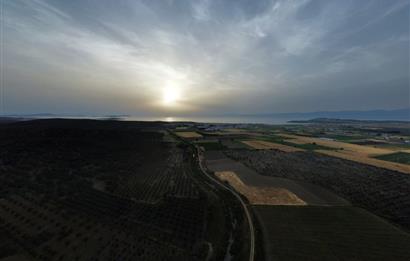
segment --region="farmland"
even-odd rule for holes
[[[382,160],[385,159],[384,155],[388,155],[394,152],[394,150],[384,148],[361,145],[349,143],[326,139],[287,134],[280,134],[281,137],[285,138],[285,142],[293,143],[299,146],[312,144],[332,148],[334,150],[324,150],[320,148],[314,150],[317,152],[331,156],[354,161],[392,170],[400,171],[406,173],[410,173],[410,166],[403,164],[404,162],[393,160]],[[402,155],[406,156],[406,154],[399,154]]]
[[[370,165],[378,167],[401,172],[410,174],[410,166],[392,161],[381,160],[380,157],[386,156],[384,155],[377,156],[377,158],[375,158],[364,156],[360,154],[350,152],[340,151],[319,150],[316,152],[339,158],[353,161]],[[389,155],[391,154],[387,154],[385,155]]]
[[[409,194],[410,176],[401,169],[394,171],[371,161],[408,166],[404,135],[385,140],[350,129],[342,132],[333,126],[329,132],[322,126],[273,126],[249,125],[243,129],[227,125],[227,129],[219,129],[217,125],[186,123],[130,122],[80,120],[38,120],[0,125],[0,183],[0,229],[0,258],[8,257],[20,260],[248,260],[251,250],[251,239],[256,240],[254,260],[296,260],[300,259],[355,260],[408,260],[410,201]],[[220,180],[228,189],[223,189],[209,177]],[[331,141],[330,137],[342,137]]]
[[[185,138],[201,138],[202,136],[202,135],[196,132],[188,131],[181,132],[179,131],[180,132],[176,132],[174,133],[180,137]]]
[[[238,160],[262,175],[284,178],[312,183],[327,189],[348,200],[355,206],[361,207],[394,223],[407,229],[410,229],[410,223],[408,218],[410,211],[410,196],[408,192],[410,185],[410,175],[350,161],[309,152],[303,152],[287,153],[273,150],[269,151],[248,151],[244,150],[240,151],[235,150],[227,153],[233,159]]]
[[[195,144],[201,147],[205,150],[222,150],[226,147],[219,142],[199,142]]]
[[[350,207],[318,207],[306,206],[302,207],[288,206],[254,206],[254,210],[263,230],[270,233],[263,233],[267,260],[393,260],[408,260],[410,253],[408,246],[410,242],[410,236],[406,233],[387,223],[383,220],[361,209]]]
[[[164,139],[164,128],[161,123],[120,122],[79,120],[41,120],[0,125],[0,183],[0,235],[9,237],[9,243],[0,245],[0,258],[8,256],[23,260],[203,260],[209,255],[219,260],[226,255],[229,236],[233,231],[230,213],[234,213],[234,204],[219,199],[222,193],[211,188],[193,174],[196,170],[189,147],[183,146],[168,137]],[[240,249],[244,249],[237,240],[230,251],[239,261]],[[240,216],[235,216],[238,230],[240,227]]]
[[[207,168],[215,173],[222,172],[234,172],[237,177],[243,182],[245,186],[257,189],[262,191],[268,189],[275,189],[280,188],[287,191],[294,195],[306,204],[309,205],[325,206],[330,205],[349,205],[349,202],[329,191],[318,186],[298,180],[293,180],[280,177],[264,176],[257,173],[257,172],[241,163],[228,158],[221,151],[205,152]],[[235,151],[236,153],[240,153],[240,151]]]
[[[306,143],[305,141],[300,141],[296,139],[290,139],[285,136],[285,134],[281,135],[282,134],[269,134],[265,135],[251,136],[257,140],[250,140],[246,139],[241,142],[250,142],[254,144],[254,149],[278,149],[286,152],[299,151],[310,150],[308,151],[319,150],[337,150],[336,148],[332,148],[327,146],[320,145],[314,142],[310,143]]]
[[[252,140],[248,141],[244,141],[242,142],[249,146],[256,149],[275,149],[287,152],[304,151],[301,149],[297,148],[280,144],[275,143],[266,141],[256,140]]]
[[[295,135],[285,134],[281,134],[282,137],[287,138],[287,141],[298,144],[305,144],[314,143],[320,145],[337,149],[342,149],[346,151],[355,152],[364,155],[380,155],[385,154],[391,152],[386,149],[376,148],[368,146],[365,146],[348,143],[337,141],[332,140],[309,137]]]
[[[259,187],[249,186],[243,183],[238,176],[234,172],[228,171],[223,171],[221,172],[215,172],[216,176],[223,181],[226,181],[240,193],[246,197],[252,205],[305,205],[306,203],[294,194],[287,190],[283,188]]]
[[[225,148],[209,149],[204,152],[206,166],[209,172],[242,195],[252,210],[257,244],[258,260],[390,260],[408,260],[410,253],[407,247],[410,243],[409,231],[410,201],[408,191],[410,187],[410,180],[405,168],[390,168],[396,163],[377,158],[396,152],[404,153],[409,135],[392,136],[407,132],[399,124],[397,130],[387,124],[377,128],[368,128],[362,125],[358,126],[334,125],[329,126],[316,124],[312,126],[274,126],[248,125],[246,129],[229,128],[225,130],[218,130],[217,125],[211,126],[216,131],[207,131],[203,140],[199,139],[195,143],[218,142],[224,144]],[[388,136],[383,131],[394,134]]]
[[[396,152],[394,153],[377,156],[376,158],[383,160],[394,162],[396,162],[406,164],[410,164],[410,153],[406,152]]]

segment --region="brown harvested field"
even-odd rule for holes
[[[249,187],[257,187],[259,190],[265,187],[276,188],[282,188],[294,194],[308,205],[323,206],[333,206],[350,205],[349,202],[326,189],[306,182],[290,180],[285,178],[270,177],[261,175],[241,163],[228,158],[220,151],[206,151],[205,154],[207,168],[213,172],[224,172],[229,171],[234,172],[245,185]]]
[[[306,144],[315,143],[315,144],[332,148],[340,149],[336,151],[328,150],[315,150],[317,152],[331,156],[353,161],[362,163],[374,166],[397,171],[405,173],[410,173],[410,166],[405,164],[398,163],[372,158],[375,156],[390,154],[398,150],[393,149],[367,146],[347,143],[331,140],[293,135],[285,134],[280,134],[281,137],[287,138],[287,142],[298,144]],[[399,151],[406,151],[405,149]]]
[[[248,131],[244,129],[232,128],[227,128],[222,130],[225,132],[233,132],[235,133],[240,132],[244,132]]]
[[[201,133],[203,133],[205,135],[220,136],[225,136],[223,135],[228,136],[232,134],[233,133],[229,133],[220,131],[201,131]]]
[[[341,151],[320,150],[315,151],[330,156],[331,156],[340,158],[353,161],[370,165],[378,167],[397,171],[410,174],[410,165],[403,164],[399,163],[376,159],[365,156],[357,155],[348,151],[340,150]]]
[[[241,179],[237,176],[235,172],[231,171],[222,171],[220,172],[215,172],[215,174],[219,179],[223,181],[227,181],[234,189],[246,197],[252,205],[305,205],[307,204],[293,193],[288,190],[283,188],[267,187],[259,187],[249,186],[243,183]]]
[[[258,149],[276,149],[281,151],[288,152],[305,151],[302,149],[293,147],[281,144],[274,143],[272,142],[257,140],[246,140],[248,141],[243,141],[241,142],[253,148]]]
[[[174,133],[180,137],[185,138],[200,138],[204,137],[200,134],[196,132],[176,132]]]
[[[350,151],[355,153],[359,153],[363,155],[370,156],[374,156],[392,153],[392,150],[389,149],[379,148],[348,143],[331,140],[309,137],[285,134],[279,135],[285,138],[289,138],[286,141],[297,144],[304,144],[315,143],[318,145],[324,146],[337,149],[342,149],[346,151]]]
[[[308,144],[310,143],[303,140],[297,139],[286,139],[286,143],[287,142],[299,145]]]

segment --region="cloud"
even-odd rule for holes
[[[344,103],[347,110],[363,105],[353,101],[350,94],[342,90],[355,82],[364,82],[370,87],[373,79],[375,88],[383,88],[379,83],[382,78],[396,80],[395,89],[408,83],[408,51],[409,37],[408,26],[401,25],[409,16],[402,11],[409,5],[406,1],[378,4],[372,1],[357,2],[353,1],[235,1],[121,1],[115,4],[109,1],[96,5],[91,1],[18,1],[5,0],[5,7],[5,54],[8,89],[13,88],[21,91],[10,94],[28,99],[35,93],[58,93],[57,98],[70,97],[73,90],[80,91],[83,97],[75,96],[71,99],[64,99],[65,108],[70,108],[70,103],[77,104],[73,110],[91,110],[90,105],[95,111],[118,110],[127,113],[145,111],[149,113],[168,113],[169,108],[158,106],[158,100],[164,85],[170,81],[179,86],[184,94],[184,98],[179,107],[174,109],[171,113],[184,113],[188,110],[203,113],[210,111],[257,112],[332,109],[332,104],[323,105],[300,101],[300,97],[306,96],[326,99],[324,90],[336,90],[344,96],[339,101],[335,101],[334,107],[340,108]],[[16,97],[10,97],[9,110],[19,110],[22,106]],[[56,110],[55,106],[47,107],[51,97],[47,96],[36,109]],[[380,100],[376,92],[368,94],[369,106],[374,106],[373,100]],[[24,74],[26,81],[14,80],[12,76]],[[397,96],[398,106],[406,105]],[[385,26],[382,31],[374,29],[381,25]]]
[[[200,0],[193,3],[193,17],[198,20],[201,21],[206,21],[210,19],[209,8],[210,1],[208,0]]]

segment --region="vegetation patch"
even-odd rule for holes
[[[347,142],[348,143],[352,142],[353,143],[358,140],[365,139],[368,137],[366,136],[356,136],[338,135],[326,135],[326,137],[339,141]]]
[[[258,140],[262,140],[275,143],[293,147],[298,148],[303,150],[307,150],[311,151],[316,150],[335,150],[337,149],[333,148],[327,146],[319,145],[315,142],[307,143],[300,143],[294,142],[291,140],[287,140],[282,137],[275,135],[271,135],[269,136],[257,137]]]
[[[180,137],[185,138],[201,138],[204,137],[200,134],[196,132],[190,131],[182,131],[184,132],[179,131],[174,133]]]
[[[267,141],[259,140],[250,140],[246,141],[243,141],[243,143],[256,149],[275,149],[280,150],[286,152],[290,152],[303,151],[302,149],[291,146],[284,145],[279,143],[275,143]]]
[[[320,207],[304,206],[300,207],[294,206],[253,206],[256,215],[263,228],[262,232],[264,240],[267,260],[302,260],[312,256],[316,260],[408,260],[410,253],[408,246],[410,242],[410,236],[379,218],[362,209],[351,207]]]
[[[318,153],[321,153],[326,155],[343,159],[357,162],[378,167],[397,171],[410,174],[410,166],[406,164],[377,159],[378,158],[373,158],[368,156],[364,156],[360,153],[356,153],[346,150],[331,151],[327,150],[317,150]]]
[[[224,150],[226,147],[219,142],[198,142],[197,145],[203,147],[206,151],[213,150]]]
[[[241,162],[257,171],[259,174],[263,175],[302,181],[321,186],[344,198],[356,206],[364,208],[373,213],[382,217],[407,229],[410,229],[410,224],[408,219],[410,196],[408,192],[408,186],[404,185],[410,183],[410,175],[359,163],[339,158],[329,157],[316,153],[307,152],[291,153],[285,153],[274,150],[265,151],[251,150],[231,151],[225,153],[230,157]],[[400,164],[374,159],[372,160],[377,161],[395,164]],[[402,166],[410,167],[409,165],[401,164]]]
[[[394,153],[385,155],[381,155],[376,157],[375,158],[387,161],[396,162],[410,165],[410,153],[402,152],[398,152]]]

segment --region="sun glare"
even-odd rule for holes
[[[175,104],[180,98],[180,90],[174,86],[168,86],[163,89],[163,94],[162,101],[163,99],[163,104],[168,106],[175,105]]]

